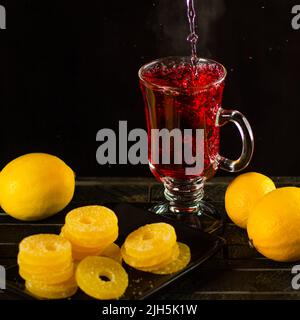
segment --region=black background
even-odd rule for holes
[[[146,165],[132,166],[99,166],[95,157],[97,147],[96,134],[100,128],[117,129],[119,120],[128,120],[129,128],[145,128],[143,103],[138,84],[137,71],[142,64],[159,57],[171,55],[188,55],[190,51],[186,41],[188,27],[184,0],[79,1],[59,0],[0,0],[0,4],[5,6],[7,11],[7,30],[0,30],[0,163],[1,167],[14,158],[27,152],[48,152],[57,155],[66,161],[79,176],[128,176],[151,175]],[[293,30],[291,24],[291,9],[298,1],[266,0],[195,0],[199,39],[198,51],[200,55],[220,61],[228,70],[223,107],[239,109],[246,115],[252,126],[256,141],[256,147],[254,157],[248,169],[271,175],[300,175],[299,148],[300,84],[300,31]],[[229,125],[222,130],[222,154],[233,157],[239,155],[240,145],[237,131]]]

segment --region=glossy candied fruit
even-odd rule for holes
[[[122,256],[120,247],[116,244],[115,243],[111,243],[108,247],[106,247],[102,253],[99,255],[110,258],[120,263],[122,263]]]
[[[128,285],[128,276],[125,270],[119,263],[112,259],[105,257],[97,257],[88,257],[82,260],[78,265],[76,271],[76,280],[79,287],[83,291],[88,295],[94,298],[102,300],[113,299],[117,299],[121,297],[124,293]]]
[[[75,261],[79,261],[89,256],[98,256],[104,251],[101,249],[97,251],[92,251],[88,252],[80,251],[73,250],[73,258]]]
[[[66,239],[54,234],[37,234],[24,238],[21,242],[19,246],[19,256],[22,261],[29,264],[48,267],[69,262],[72,256],[71,243]]]
[[[128,235],[124,243],[125,250],[128,255],[139,258],[145,257],[149,258],[158,254],[163,254],[169,251],[173,247],[176,242],[176,233],[174,228],[170,224],[164,223],[154,223],[152,224],[148,224],[139,228]]]
[[[26,281],[25,284],[26,290],[30,293],[36,297],[40,299],[64,299],[70,297],[76,293],[78,287],[75,278],[74,274],[71,278],[66,281],[56,284],[48,285],[50,284],[45,284],[44,282],[30,281]]]
[[[176,260],[179,256],[180,251],[178,241],[174,246],[172,252],[172,256],[171,254],[170,259],[164,261],[158,264],[154,265],[150,267],[141,267],[136,269],[138,269],[142,271],[147,271],[152,270],[150,271],[161,269],[165,267],[171,263],[172,262]]]
[[[33,270],[34,269],[28,269],[20,264],[19,268],[19,273],[21,277],[25,280],[35,282],[42,282],[46,284],[55,284],[60,283],[66,281],[71,278],[74,272],[74,266],[73,262],[71,262],[62,269],[58,271],[54,272],[50,272],[47,268],[38,272]]]
[[[168,262],[172,261],[173,254],[174,248],[175,250],[177,245],[175,242],[175,245],[166,252],[160,253],[158,250],[158,254],[155,256],[145,257],[139,258],[132,256],[131,256],[127,253],[124,244],[121,249],[121,253],[123,258],[126,263],[127,264],[134,268],[147,268],[154,267],[157,265],[170,263]]]
[[[72,235],[77,235],[78,238],[87,240],[96,239],[97,241],[100,239],[110,235],[116,231],[118,227],[118,221],[117,217],[114,212],[110,209],[103,206],[93,205],[95,206],[86,206],[77,208],[69,212],[66,216],[65,220],[65,224]]]
[[[68,225],[64,225],[61,230],[61,236],[69,240],[72,244],[72,246],[75,246],[83,248],[83,247],[88,249],[87,250],[91,249],[91,250],[95,249],[104,248],[109,244],[113,242],[117,239],[118,235],[118,230],[117,226],[114,230],[111,230],[111,233],[104,236],[104,235],[97,237],[93,237],[92,235],[89,239],[83,238],[81,234],[77,234],[74,230],[69,228]]]
[[[157,269],[153,269],[149,268],[148,270],[144,269],[144,271],[150,272],[155,274],[162,275],[172,274],[180,271],[184,269],[189,263],[191,259],[191,255],[190,248],[185,244],[178,242],[179,248],[179,257],[167,265],[161,268]]]
[[[29,270],[34,273],[41,273],[45,272],[45,270],[48,272],[56,272],[61,270],[71,263],[71,259],[69,258],[68,260],[56,262],[54,261],[51,263],[47,265],[43,264],[38,264],[36,261],[35,263],[27,262],[27,260],[23,258],[21,254],[19,254],[17,259],[18,263],[18,265],[27,270]]]

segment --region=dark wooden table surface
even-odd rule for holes
[[[224,232],[222,236],[226,239],[227,243],[223,250],[201,266],[180,279],[178,283],[169,286],[152,297],[156,299],[300,299],[300,290],[294,290],[291,285],[292,278],[291,269],[294,264],[273,262],[263,257],[254,249],[249,246],[246,232],[227,220],[225,226]],[[64,214],[74,207],[91,204],[105,204],[123,202],[133,203],[139,206],[149,207],[151,203],[159,202],[163,197],[162,186],[153,179],[137,178],[100,178],[78,179],[75,195],[70,205],[61,213],[44,221],[35,223],[20,222],[0,212],[0,264],[6,267],[15,264],[18,244],[20,240],[26,236],[40,232],[58,232],[64,220]],[[230,178],[215,178],[206,184],[205,197],[215,205],[220,212],[224,212],[224,194]],[[283,178],[273,178],[278,187],[289,185],[300,186],[300,178]],[[0,295],[0,300],[8,298],[4,291]]]

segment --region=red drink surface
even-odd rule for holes
[[[216,123],[218,110],[221,106],[225,72],[222,66],[216,63],[210,62],[201,62],[194,68],[187,62],[174,66],[171,62],[166,64],[157,64],[151,65],[141,72],[141,86],[144,98],[146,109],[146,116],[148,132],[149,160],[151,169],[154,175],[158,178],[169,177],[179,179],[183,179],[199,177],[209,178],[213,176],[218,166],[217,160],[219,153],[219,128]],[[184,129],[204,129],[204,150],[200,150],[201,146],[196,145],[195,130],[191,136],[182,140],[183,147],[185,143],[192,144],[193,156],[198,152],[204,152],[204,170],[192,176],[187,176],[185,168],[195,166],[184,163],[180,164],[169,163],[171,164],[153,164],[151,156],[151,129],[162,129],[164,128],[171,130],[175,128]],[[171,139],[171,159],[173,159],[174,146]],[[163,152],[160,147],[159,152]]]

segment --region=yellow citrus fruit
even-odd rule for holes
[[[261,199],[255,206],[251,212],[248,221],[247,230],[250,241],[259,252],[268,258],[278,261],[300,261],[300,188],[292,187],[285,187],[283,188],[279,188],[271,192]]]
[[[45,284],[44,282],[26,281],[25,284],[26,289],[33,295],[41,299],[64,299],[69,297],[75,294],[77,290],[77,283],[76,283],[74,275],[71,278],[64,282],[56,284],[48,285],[50,284]]]
[[[42,153],[31,153],[19,157],[7,164],[0,173],[0,200],[1,206],[6,213],[17,219],[28,221],[33,220],[38,220],[46,218],[60,211],[67,206],[73,197],[75,185],[75,179],[74,172],[62,160],[55,156]]]
[[[242,228],[247,228],[247,222],[249,214],[251,210],[260,199],[265,195],[276,188],[274,183],[271,179],[266,176],[259,173],[253,172],[242,174],[235,178],[229,185],[226,191],[225,196],[225,205],[226,211],[231,220],[237,225]]]
[[[128,285],[128,276],[125,270],[121,265],[121,264],[112,259],[105,257],[87,257],[80,262],[77,267],[76,272],[76,280],[79,287],[83,291],[88,295],[94,298],[102,300],[113,299],[117,299],[123,295]]]

